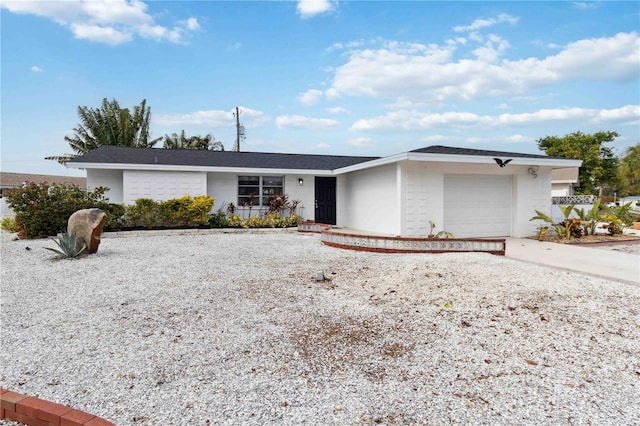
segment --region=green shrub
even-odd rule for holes
[[[160,224],[160,211],[159,203],[149,198],[138,198],[133,205],[126,206],[125,219],[126,225],[132,227],[144,227],[149,228],[158,227]]]
[[[188,216],[193,224],[202,225],[208,224],[209,215],[213,207],[215,200],[213,197],[207,196],[197,196],[192,198],[190,203],[187,208],[187,212]]]
[[[235,214],[233,214],[228,217],[227,218],[227,223],[228,227],[232,228],[247,227],[242,223],[244,222],[239,215]]]
[[[104,229],[108,231],[112,231],[121,229],[124,225],[124,221],[126,210],[125,204],[115,204],[111,203],[106,206],[103,210],[107,217]]]
[[[226,215],[223,211],[219,211],[214,214],[211,214],[209,217],[208,223],[211,228],[223,228],[228,227],[228,223]]]
[[[9,190],[6,197],[8,206],[15,212],[15,220],[19,234],[23,238],[40,238],[57,234],[66,230],[68,219],[73,213],[81,209],[98,208],[107,212],[109,204],[107,199],[104,195],[108,188],[99,187],[92,191],[84,191],[75,185],[61,184],[50,184],[44,183],[38,184],[31,182],[20,188]]]
[[[8,232],[13,233],[18,232],[18,227],[17,225],[14,217],[7,217],[3,218],[0,224],[0,228]]]
[[[255,216],[245,219],[241,219],[239,215],[232,215],[226,218],[228,228],[229,227],[254,228],[283,228],[296,226],[300,221],[300,216],[294,215],[285,218],[281,218],[278,213],[269,213],[263,216]]]
[[[151,228],[160,227],[178,227],[199,226],[206,225],[209,220],[209,215],[214,203],[214,198],[207,196],[198,196],[194,197],[187,195],[182,197],[159,202],[157,202],[149,198],[141,198],[137,199],[134,205],[131,205],[126,208],[125,220],[126,226]]]

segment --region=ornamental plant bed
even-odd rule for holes
[[[590,235],[586,236],[583,236],[579,238],[560,238],[556,236],[551,236],[540,239],[538,240],[564,244],[581,244],[604,243],[640,243],[640,237],[632,235]],[[530,239],[539,239],[534,236]]]

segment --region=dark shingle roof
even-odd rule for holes
[[[320,170],[332,170],[376,159],[379,157],[365,157],[322,155],[247,152],[191,150],[175,149],[145,148],[136,148],[116,146],[102,146],[70,161],[70,163],[138,164],[151,165],[151,164],[214,167],[251,168]]]
[[[529,154],[498,151],[450,147],[435,145],[410,151],[416,153],[440,154],[459,155],[474,155],[479,156],[502,157],[527,158],[537,158],[542,159],[561,158],[559,157],[552,157],[541,154]]]

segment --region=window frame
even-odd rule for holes
[[[246,206],[246,208],[269,208],[269,196],[273,195],[278,196],[284,196],[285,192],[285,175],[237,175],[237,190],[236,192],[238,207],[244,208],[243,203],[250,201],[250,193],[242,190],[245,188],[252,188],[257,189],[257,193],[254,194],[253,203]],[[269,182],[269,180],[280,180],[280,184]],[[257,184],[255,181],[257,178]]]

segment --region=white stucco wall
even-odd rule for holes
[[[528,166],[519,166],[511,165],[505,168],[500,168],[492,164],[467,164],[406,162],[401,164],[404,183],[402,190],[402,236],[413,237],[422,237],[429,234],[429,219],[436,224],[435,233],[443,229],[444,219],[444,181],[445,175],[487,175],[510,176],[512,183],[511,212],[511,235],[515,237],[524,237],[534,234],[537,224],[528,220],[535,215],[534,209],[549,211],[551,204],[550,194],[551,182],[551,168],[539,168],[536,180],[527,172]]]
[[[398,184],[399,175],[396,163],[353,172],[348,174],[345,194],[346,204],[346,213],[347,218],[343,226],[347,226],[355,229],[393,235],[400,235],[401,229]]]
[[[134,204],[138,198],[149,198],[159,201],[163,201],[188,195],[197,196],[207,194],[207,177],[205,172],[161,171],[151,171],[125,170],[123,173],[123,199],[125,204]]]
[[[215,198],[213,210],[214,212],[223,207],[224,207],[223,211],[226,212],[226,207],[231,203],[237,206],[237,175],[226,173],[207,173],[207,195]]]
[[[541,222],[535,221],[530,221],[531,217],[535,216],[535,210],[539,210],[547,214],[551,214],[551,198],[550,194],[551,182],[551,168],[545,167],[540,167],[537,172],[537,178],[534,179],[527,171],[527,167],[521,166],[514,178],[513,182],[514,188],[514,220],[512,237],[525,237],[535,235],[537,228]]]
[[[430,232],[429,221],[433,221],[436,225],[435,233],[443,229],[444,213],[442,204],[444,176],[443,171],[433,167],[428,167],[427,163],[413,162],[403,162],[401,166],[403,179],[402,194],[402,230],[401,235],[407,237],[426,237]]]
[[[13,216],[15,215],[12,209],[7,205],[5,197],[1,197],[3,198],[0,198],[0,218],[3,218],[9,216]]]
[[[564,183],[554,183],[551,187],[551,196],[568,196],[572,195],[572,191],[571,190],[572,188],[570,184]]]
[[[109,200],[110,203],[120,204],[124,202],[123,191],[123,170],[118,170],[86,169],[87,177],[87,189],[91,191],[95,190],[95,188],[101,186],[109,188],[105,195]]]
[[[300,200],[301,202],[298,207],[298,214],[302,213],[304,218],[313,218],[314,212],[314,175],[284,175],[284,192],[288,197],[289,201],[296,200]],[[207,173],[207,195],[215,198],[214,211],[216,211],[226,203],[227,207],[231,202],[238,207],[238,178],[239,174],[233,173]],[[303,178],[303,186],[299,185],[299,178]],[[283,176],[277,174],[273,176]],[[257,212],[254,208],[253,213]],[[259,176],[268,176],[264,174]]]

